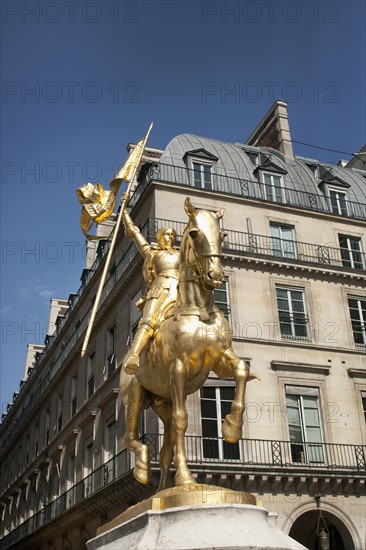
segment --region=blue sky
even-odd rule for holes
[[[76,2],[3,0],[1,7],[2,122],[1,139],[1,238],[2,242],[1,297],[2,350],[0,372],[0,399],[4,411],[23,375],[27,342],[43,342],[51,297],[65,298],[79,288],[84,259],[84,240],[79,227],[80,209],[74,190],[87,181],[109,184],[117,165],[125,161],[127,144],[142,138],[150,121],[155,121],[149,145],[163,148],[177,134],[187,132],[234,142],[244,142],[276,98],[287,101],[293,140],[351,153],[358,151],[365,143],[365,4],[361,1],[239,1],[233,2],[80,0]],[[334,163],[351,156],[294,144],[296,154]]]

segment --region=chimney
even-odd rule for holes
[[[294,158],[291,137],[288,120],[287,107],[287,103],[281,100],[277,100],[263,118],[257,127],[252,133],[246,142],[249,146],[264,147],[269,147],[279,151],[286,157]]]

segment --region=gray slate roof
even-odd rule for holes
[[[288,172],[284,176],[284,187],[289,189],[322,195],[319,185],[326,173],[330,171],[329,177],[337,177],[345,183],[345,190],[347,190],[348,200],[366,204],[366,173],[333,165],[318,163],[320,168],[320,178],[316,177],[305,161],[298,158],[287,158],[278,151],[269,148],[248,146],[244,144],[235,144],[189,134],[181,134],[172,139],[161,156],[160,163],[178,167],[187,168],[183,158],[186,152],[199,149],[203,149],[219,158],[213,171],[219,175],[257,182],[257,178],[254,172],[255,168],[246,152],[261,153],[271,161]]]

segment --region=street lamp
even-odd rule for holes
[[[317,533],[319,544],[321,550],[330,550],[330,540],[329,531],[326,524],[325,519],[322,513],[320,502],[321,497],[319,494],[314,497],[317,505],[317,509],[319,513],[317,523]]]

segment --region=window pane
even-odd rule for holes
[[[219,457],[219,450],[218,441],[216,440],[211,440],[203,439],[203,456],[206,458],[214,458],[218,459]]]
[[[217,407],[216,400],[202,400],[201,405],[202,417],[205,418],[216,418],[217,414]]]
[[[202,432],[204,437],[209,437],[218,438],[217,421],[216,419],[206,419],[202,418]]]
[[[234,398],[235,394],[235,388],[232,386],[228,386],[224,387],[221,387],[220,390],[221,400],[226,400],[232,402]]]

